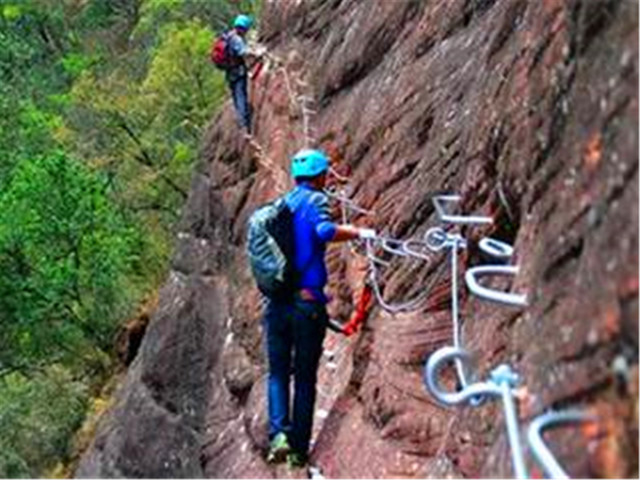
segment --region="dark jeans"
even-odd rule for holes
[[[251,108],[249,104],[247,80],[247,76],[245,75],[238,78],[228,83],[230,88],[239,123],[243,127],[250,133],[251,131]]]
[[[273,301],[268,302],[265,312],[264,322],[269,368],[268,385],[269,436],[271,440],[278,432],[286,432],[293,450],[306,455],[311,435],[316,391],[317,371],[322,350],[322,345],[326,330],[327,319],[326,306],[322,303],[298,300],[286,303]],[[293,367],[294,387],[293,416],[289,415],[289,404],[290,378]]]

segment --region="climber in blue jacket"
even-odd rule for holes
[[[248,69],[245,60],[248,56],[257,57],[261,56],[264,52],[259,49],[250,49],[245,39],[246,34],[253,24],[251,17],[244,15],[239,15],[234,19],[233,29],[228,32],[229,54],[232,60],[232,65],[225,70],[226,80],[230,89],[240,125],[244,128],[247,134],[251,135],[252,119],[252,112],[248,95]]]
[[[294,266],[298,276],[298,288],[291,301],[269,299],[266,307],[264,321],[269,368],[268,383],[268,403],[270,447],[267,459],[270,463],[285,460],[292,468],[306,465],[312,428],[317,373],[328,317],[326,309],[327,298],[324,291],[327,280],[327,269],[325,263],[325,247],[327,242],[337,242],[360,238],[375,238],[374,230],[347,225],[337,225],[331,219],[328,198],[323,191],[329,167],[329,159],[322,151],[305,149],[297,153],[292,160],[291,173],[297,185],[284,198],[293,213],[295,240]],[[292,416],[289,411],[289,390],[292,361],[293,359],[294,395]]]

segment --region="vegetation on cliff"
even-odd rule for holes
[[[208,52],[214,32],[224,27],[237,11],[253,10],[253,2],[174,0],[67,0],[60,2],[41,0],[16,1],[0,0],[0,432],[0,477],[37,476],[69,453],[69,438],[82,421],[93,387],[110,370],[114,335],[124,319],[133,314],[143,298],[156,287],[165,271],[176,221],[188,189],[190,172],[205,123],[225,97],[224,78],[209,65]]]

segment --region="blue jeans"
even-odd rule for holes
[[[318,367],[328,319],[324,303],[296,300],[286,303],[270,300],[266,307],[264,321],[269,368],[268,387],[269,437],[271,440],[276,434],[283,432],[287,434],[292,449],[300,453],[307,454],[312,428]],[[289,414],[290,373],[294,375],[294,389],[293,416]]]
[[[249,104],[247,80],[247,76],[243,75],[232,81],[229,84],[235,108],[240,125],[246,129],[249,134],[251,131],[251,108]]]

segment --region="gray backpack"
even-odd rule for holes
[[[292,297],[296,287],[296,276],[293,263],[294,259],[294,244],[293,213],[286,203],[283,197],[265,205],[253,212],[248,221],[247,251],[252,272],[259,289],[264,295],[270,298],[284,299]]]

